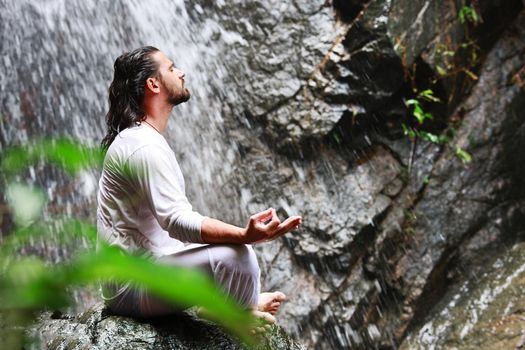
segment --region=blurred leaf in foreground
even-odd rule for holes
[[[0,345],[11,344],[20,344],[24,328],[41,310],[62,308],[74,303],[67,290],[71,287],[108,281],[130,282],[137,287],[146,289],[182,309],[192,306],[200,306],[205,309],[207,318],[219,323],[248,343],[253,343],[249,331],[255,321],[253,315],[224,294],[208,276],[197,270],[160,265],[148,259],[130,254],[116,247],[109,246],[104,242],[98,242],[98,252],[95,252],[96,230],[93,226],[71,218],[59,218],[49,221],[38,221],[45,203],[45,197],[42,191],[26,185],[11,183],[6,187],[6,198],[15,220],[15,229],[4,237],[0,250]],[[75,176],[88,167],[100,167],[104,156],[100,149],[81,145],[74,141],[66,139],[36,141],[30,144],[5,150],[1,158],[0,170],[5,180],[35,163],[48,162]],[[91,250],[83,253],[70,261],[53,266],[35,257],[19,257],[15,255],[17,250],[39,239],[48,243],[53,239],[62,244],[78,237],[88,240]]]
[[[26,226],[32,222],[38,217],[40,216],[45,202],[45,195],[41,190],[15,183],[12,183],[7,186],[6,193],[6,198],[11,209],[14,215],[14,220],[17,226]]]
[[[19,172],[32,164],[42,161],[51,163],[63,169],[72,175],[76,175],[82,169],[101,166],[104,156],[99,147],[93,147],[82,145],[72,140],[63,138],[58,139],[44,140],[36,141],[26,145],[9,148],[4,154],[0,170],[7,174],[13,174]]]
[[[30,311],[48,308],[61,308],[70,304],[71,300],[67,292],[68,287],[89,284],[95,284],[102,281],[132,282],[134,286],[146,289],[183,309],[196,305],[204,307],[208,318],[224,326],[245,341],[250,342],[249,330],[254,321],[253,316],[219,290],[207,275],[197,270],[157,264],[149,259],[131,255],[119,248],[102,244],[98,252],[85,252],[69,263],[51,267],[40,260],[31,257],[12,262],[4,274],[0,275],[0,311],[7,311],[15,309],[22,311]]]

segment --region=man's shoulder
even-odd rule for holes
[[[159,133],[159,135],[153,133],[144,126],[129,127],[118,134],[108,150],[107,156],[111,158],[117,158],[122,161],[126,161],[135,154],[142,153],[148,153],[153,156],[157,154],[168,153],[168,154],[173,153],[171,149],[163,137]]]
[[[128,128],[120,132],[115,139],[110,147],[109,152],[111,149],[118,150],[122,150],[129,155],[143,148],[156,149],[166,151],[171,151],[171,149],[164,138],[154,130],[152,130],[142,125]]]

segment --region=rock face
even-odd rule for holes
[[[284,4],[258,3],[247,8],[222,5],[214,7],[214,21],[245,38],[245,45],[236,44],[224,49],[231,85],[236,89],[232,99],[225,95],[228,135],[238,143],[240,155],[232,183],[242,185],[242,191],[230,187],[231,195],[243,197],[248,213],[267,203],[276,203],[283,216],[299,212],[305,217],[302,229],[278,242],[260,247],[266,289],[279,288],[290,296],[281,316],[285,327],[315,348],[396,349],[404,339],[434,315],[432,307],[485,265],[479,258],[491,249],[523,239],[523,190],[520,149],[523,145],[523,34],[523,5],[520,1],[502,2],[480,1],[473,5],[482,21],[461,23],[458,14],[465,4],[459,1],[422,1],[412,2],[379,0],[346,4],[319,2]],[[425,106],[434,116],[427,129],[435,134],[454,132],[446,144],[413,143],[401,133],[401,123],[411,123],[411,111],[403,101],[414,96],[413,88],[421,91],[430,87],[444,103]],[[464,165],[456,155],[460,148],[472,154],[473,162]],[[247,16],[247,20],[233,22],[230,18]],[[330,19],[335,8],[336,19]]]
[[[305,348],[289,338],[278,326],[273,326],[272,330],[257,339],[259,343],[253,347],[247,347],[234,340],[217,326],[197,318],[193,314],[185,312],[178,315],[154,319],[147,321],[140,321],[125,317],[111,315],[99,304],[74,317],[61,314],[44,314],[39,323],[32,330],[32,335],[38,339],[39,343],[33,345],[34,348],[43,349],[63,350],[84,349],[99,350],[122,349],[131,350],[166,349],[236,349],[240,350],[257,349],[280,350],[290,349],[299,350]]]
[[[301,229],[271,243],[258,246],[264,290],[280,289],[289,296],[280,313],[282,327],[313,349],[510,348],[523,346],[523,242],[525,235],[525,171],[524,164],[525,134],[525,14],[523,1],[351,0],[195,1],[162,3],[183,25],[181,46],[173,46],[167,33],[161,43],[174,52],[196,46],[188,55],[198,61],[211,58],[212,66],[190,65],[194,70],[209,69],[196,83],[210,87],[193,95],[215,110],[195,122],[177,124],[183,130],[168,135],[185,172],[190,199],[209,204],[213,215],[241,225],[252,212],[274,205],[282,216],[299,213],[305,217]],[[30,136],[46,126],[46,118],[52,120],[50,136],[58,131],[51,105],[65,121],[74,114],[74,133],[99,141],[102,132],[84,121],[103,116],[102,89],[96,90],[97,104],[89,104],[84,115],[75,108],[91,96],[82,91],[74,92],[83,98],[74,103],[67,87],[78,79],[77,70],[90,86],[111,76],[108,58],[117,56],[119,45],[80,51],[87,65],[77,69],[71,55],[62,76],[53,73],[61,67],[41,65],[45,52],[30,59],[37,68],[23,67],[0,76],[1,86],[7,87],[11,81],[33,81],[33,85],[2,97],[0,146],[5,147],[21,128]],[[145,347],[171,343],[170,330],[114,317],[103,318],[99,312],[86,317],[109,331],[97,333],[83,318],[50,321],[40,332],[45,343],[49,333],[70,334],[83,330],[77,342],[95,347],[117,339]],[[95,16],[98,30],[89,30],[90,23],[83,21],[82,41],[104,42],[106,26],[119,26],[111,33],[110,41],[135,46],[156,36],[149,27],[159,16],[168,29],[171,19],[139,5],[105,5],[105,16]],[[69,8],[45,20],[32,21],[55,35],[58,46],[34,39],[33,34],[11,35],[2,52],[23,43],[22,51],[43,50],[71,45],[68,29],[99,5],[88,2],[75,13],[74,21],[63,20]],[[443,103],[420,102],[434,118],[419,126],[405,102],[429,88]],[[403,134],[402,123],[449,139],[436,145],[421,138],[414,142]],[[35,87],[50,80],[60,99],[55,101]],[[197,130],[190,139],[200,141],[188,150],[181,134],[193,128]],[[463,149],[473,157],[466,165],[458,157]],[[13,2],[40,15],[31,2]],[[221,334],[215,332],[216,342],[233,344]],[[194,346],[193,339],[182,338],[181,348]],[[81,206],[88,217],[92,198]],[[140,22],[142,11],[156,19]],[[91,70],[88,62],[99,62],[100,71]],[[35,118],[39,127],[23,127]],[[470,13],[475,10],[477,17],[459,21]],[[67,205],[69,215],[77,211],[75,205]],[[8,218],[2,218],[2,228],[7,226]],[[76,203],[74,193],[67,203]],[[213,160],[214,152],[223,157]]]
[[[525,306],[523,295],[525,284],[525,243],[519,243],[514,246],[501,249],[491,248],[485,250],[485,256],[469,261],[485,268],[481,271],[477,271],[465,282],[451,288],[443,299],[436,307],[431,318],[416,331],[410,334],[402,344],[401,349],[455,348],[468,349],[521,349],[525,343],[525,335],[523,331],[525,325],[524,314]]]

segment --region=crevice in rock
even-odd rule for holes
[[[508,0],[504,2],[492,1],[484,1],[483,3],[484,7],[481,12],[482,20],[482,24],[472,29],[472,33],[483,51],[488,53],[507,27],[512,24],[525,5],[524,1],[518,0]]]
[[[433,308],[441,299],[447,291],[452,281],[447,276],[448,272],[456,265],[460,254],[459,249],[465,241],[469,239],[483,228],[487,223],[489,219],[485,216],[481,216],[476,223],[474,223],[468,231],[463,234],[458,242],[447,248],[442,252],[441,256],[428,276],[422,292],[414,304],[414,313],[400,341],[405,339],[406,335],[411,331],[417,328],[429,314]]]
[[[341,21],[347,23],[351,23],[359,14],[365,7],[368,4],[369,0],[333,0],[333,6],[336,12],[336,18]]]

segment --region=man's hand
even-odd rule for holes
[[[273,240],[290,231],[297,229],[301,223],[302,218],[299,216],[291,216],[283,222],[281,222],[274,208],[270,208],[266,210],[258,213],[251,216],[248,224],[243,233],[243,240],[249,244]]]

